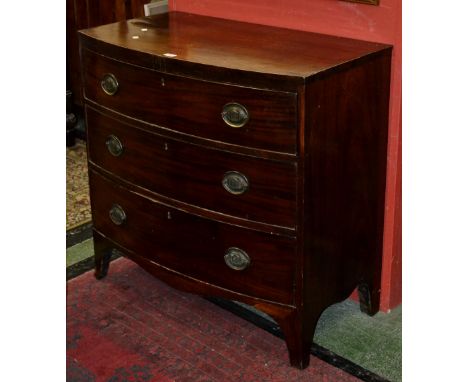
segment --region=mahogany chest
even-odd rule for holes
[[[106,275],[111,251],[115,248],[169,285],[196,294],[227,298],[249,304],[275,318],[284,333],[292,366],[306,368],[315,327],[323,309],[348,297],[355,287],[359,288],[362,309],[373,315],[379,306],[386,167],[387,131],[391,46],[374,43],[174,12],[168,14],[125,21],[80,31],[80,49],[87,127],[90,191],[94,229],[96,276],[100,278]]]

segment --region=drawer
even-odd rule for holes
[[[217,150],[171,139],[125,124],[87,107],[86,109],[88,132],[88,151],[90,161],[110,172],[130,182],[167,197],[220,213],[250,220],[284,227],[295,228],[296,206],[296,164],[292,162],[282,162],[256,158]]]
[[[85,96],[94,102],[128,116],[173,130],[204,138],[259,149],[296,154],[296,140],[297,98],[296,93],[281,92],[255,89],[191,79],[162,73],[113,60],[83,49],[83,65]],[[100,83],[106,78],[107,80],[104,91]],[[116,93],[111,96],[105,92],[112,93],[116,89]],[[246,121],[245,126],[238,127]]]
[[[133,193],[91,170],[90,175],[91,201],[94,227],[103,234],[125,248],[168,268],[202,281],[243,294],[283,303],[292,303],[295,262],[295,240],[287,237],[277,236],[241,228],[199,217],[177,210]]]

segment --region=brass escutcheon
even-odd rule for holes
[[[239,172],[235,171],[227,171],[224,175],[222,182],[224,189],[230,193],[236,195],[240,195],[246,192],[249,188],[249,182],[246,176]]]
[[[106,140],[106,146],[110,154],[116,157],[122,155],[123,151],[123,145],[117,136],[113,135],[109,135]]]
[[[112,96],[116,94],[118,90],[119,86],[118,82],[116,78],[113,74],[109,73],[108,73],[103,76],[103,77],[101,81],[101,87],[104,92],[108,95]]]
[[[225,123],[231,127],[236,128],[240,128],[246,125],[249,120],[249,113],[247,109],[242,105],[238,103],[229,103],[224,106],[221,115]]]
[[[246,252],[239,248],[235,247],[230,247],[226,252],[224,256],[225,262],[231,269],[236,270],[243,270],[247,268],[250,264],[250,258]]]
[[[114,224],[119,226],[125,223],[125,222],[127,218],[125,212],[121,206],[117,204],[113,204],[113,205],[109,212],[109,216],[111,220]]]

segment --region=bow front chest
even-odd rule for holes
[[[386,170],[387,127],[391,46],[374,43],[174,12],[167,14],[106,25],[80,32],[80,48],[87,128],[90,190],[94,230],[96,276],[100,278],[106,275],[111,251],[115,248],[157,277],[175,288],[207,296],[215,296],[245,302],[272,316],[283,330],[292,366],[307,367],[315,326],[323,309],[346,298],[358,286],[362,307],[369,315],[378,311]]]

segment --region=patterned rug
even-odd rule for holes
[[[91,221],[91,217],[89,195],[88,176],[86,150],[86,146],[83,141],[77,140],[75,146],[66,148],[66,193],[66,227],[67,231],[82,225]]]
[[[290,381],[338,382],[359,381],[357,378],[311,355],[310,365],[304,372],[290,367],[284,341],[200,297],[176,291],[151,276],[131,261],[122,258],[112,262],[108,277],[100,281],[96,281],[91,271],[67,282],[67,382],[167,382],[171,381],[184,382],[238,382],[261,381],[283,382]]]

